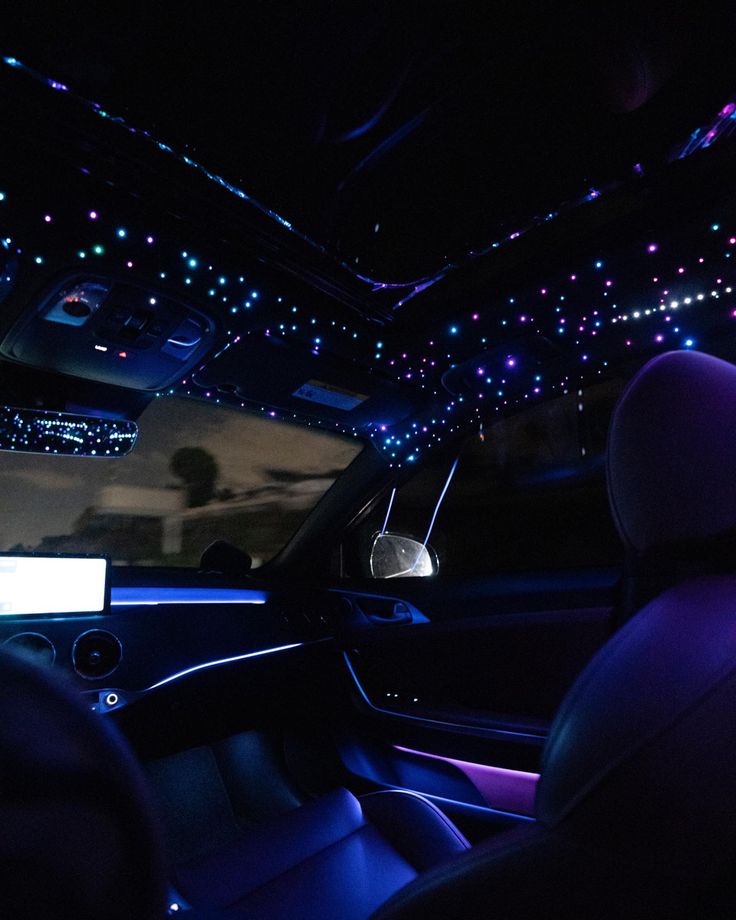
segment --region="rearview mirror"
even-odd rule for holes
[[[99,457],[123,457],[131,451],[137,439],[138,430],[136,422],[59,412],[0,406],[0,450],[21,453]]]
[[[413,539],[396,534],[386,533],[379,533],[374,538],[369,561],[371,576],[375,578],[418,577],[426,577],[435,574],[438,569],[437,559],[427,546]]]

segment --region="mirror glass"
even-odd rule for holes
[[[123,457],[133,449],[138,433],[137,424],[133,421],[23,408],[0,406],[0,450],[21,453],[32,453],[97,457]]]
[[[438,569],[436,559],[430,549],[418,541],[401,535],[388,533],[379,533],[374,538],[369,561],[371,576],[375,578],[424,577],[434,575]]]

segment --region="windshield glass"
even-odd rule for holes
[[[118,564],[197,566],[203,549],[215,539],[227,540],[252,555],[254,567],[271,559],[283,546],[338,475],[362,449],[360,441],[178,397],[155,399],[139,419],[140,433],[136,447],[128,457],[112,460],[0,452],[0,488],[4,497],[0,529],[0,550],[105,553]]]

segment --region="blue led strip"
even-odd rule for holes
[[[348,671],[361,698],[370,709],[381,714],[433,726],[441,726],[466,730],[473,727],[466,724],[429,718],[413,714],[409,712],[386,709],[377,705],[370,699],[360,681],[350,660],[348,653],[344,651],[343,655]],[[478,730],[484,734],[492,736],[501,736],[517,740],[527,739],[539,742],[544,739],[541,735],[496,728],[479,728]]]
[[[303,646],[305,643],[293,643],[243,654],[201,663],[175,673],[148,687],[147,691],[153,690],[197,672],[218,666],[269,655]]]
[[[202,588],[113,587],[111,593],[111,606],[150,606],[191,604],[189,605],[224,604],[256,604],[261,605],[267,602],[268,596],[266,592],[250,589]]]

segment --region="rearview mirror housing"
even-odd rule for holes
[[[137,439],[138,427],[134,421],[122,419],[113,419],[61,412],[14,407],[0,406],[0,451],[9,451],[19,453],[107,458],[123,457],[131,451]]]

